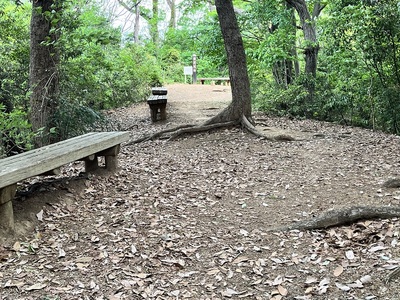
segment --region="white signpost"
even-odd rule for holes
[[[187,78],[188,74],[190,76],[192,76],[193,72],[193,67],[191,66],[184,66],[185,84],[187,82]]]

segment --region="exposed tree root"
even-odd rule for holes
[[[400,186],[400,178],[395,178],[387,180],[384,184],[383,182],[383,187],[390,188],[399,188]]]
[[[157,132],[153,134],[146,135],[140,138],[131,141],[126,144],[130,145],[158,138],[171,140],[176,138],[184,134],[197,133],[214,129],[218,128],[222,128],[234,126],[241,124],[243,128],[247,130],[258,137],[273,141],[291,141],[295,139],[289,135],[280,135],[273,137],[267,136],[259,132],[253,125],[246,116],[242,115],[239,121],[231,120],[233,121],[217,122],[215,118],[215,123],[207,121],[201,125],[195,125],[191,124],[181,125],[173,128],[167,129]]]
[[[189,124],[184,124],[186,125],[181,125],[173,128],[167,129],[157,132],[153,134],[146,135],[142,137],[132,141],[129,142],[125,145],[130,145],[143,142],[145,141],[152,140],[158,138],[164,134],[180,130],[180,129],[194,127],[197,125]]]
[[[259,132],[245,116],[242,116],[242,126],[248,130],[250,132],[258,137],[273,141],[291,141],[295,140],[292,136],[284,134],[278,135],[273,137],[265,135]]]
[[[167,140],[171,140],[176,138],[183,134],[192,133],[196,133],[218,128],[234,126],[237,125],[238,122],[233,121],[229,121],[229,122],[210,124],[211,125],[201,125],[192,127],[184,128],[179,129],[173,132]]]
[[[312,219],[301,221],[285,226],[271,228],[267,231],[284,231],[297,229],[298,230],[305,230],[320,229],[347,224],[349,224],[362,219],[380,219],[398,217],[400,216],[400,206],[353,206],[345,208],[328,210],[319,216]]]

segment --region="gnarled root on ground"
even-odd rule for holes
[[[305,230],[322,229],[330,227],[354,223],[356,221],[363,219],[386,219],[400,216],[400,206],[353,206],[349,207],[329,210],[318,216],[309,220],[299,221],[292,224],[268,229],[268,231],[276,231],[299,230]]]
[[[280,135],[275,137],[271,137],[264,135],[257,130],[248,119],[246,116],[242,115],[241,120],[234,120],[230,121],[222,122],[211,123],[208,121],[200,125],[195,125],[191,124],[181,125],[170,129],[166,129],[152,134],[146,135],[140,138],[131,141],[126,144],[131,145],[158,138],[159,139],[166,139],[171,140],[176,138],[184,134],[197,133],[219,128],[223,128],[235,126],[241,124],[243,128],[247,130],[258,137],[274,141],[290,141],[295,139],[290,136],[286,135]]]

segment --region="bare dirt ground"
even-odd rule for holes
[[[328,209],[357,205],[399,205],[400,189],[383,188],[382,183],[391,178],[400,177],[399,137],[361,129],[311,121],[269,117],[255,113],[260,128],[272,134],[292,134],[296,140],[291,142],[273,142],[258,138],[238,128],[226,129],[185,136],[173,141],[157,140],[123,147],[120,157],[120,171],[115,174],[100,173],[87,176],[81,173],[81,163],[67,165],[61,178],[32,179],[20,187],[38,186],[37,190],[27,195],[20,193],[15,202],[18,236],[5,238],[0,248],[0,299],[304,299],[400,299],[397,281],[386,283],[385,278],[400,263],[399,242],[400,223],[397,219],[365,221],[342,227],[310,231],[268,232],[269,228],[312,217]],[[214,115],[231,100],[230,87],[210,86],[170,85],[168,89],[168,120],[151,124],[147,103],[140,104],[110,112],[110,116],[119,122],[121,129],[131,129],[133,139],[144,134],[186,123],[200,123]]]

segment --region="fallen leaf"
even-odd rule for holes
[[[66,255],[65,251],[61,248],[60,247],[59,252],[58,258],[62,258],[66,256]]]
[[[322,294],[326,293],[329,287],[330,280],[329,278],[325,278],[319,283],[318,290],[318,294]]]
[[[232,289],[228,288],[226,290],[221,292],[221,293],[223,297],[227,297],[231,298],[233,295],[237,295],[240,294],[236,291]]]
[[[21,246],[20,242],[15,242],[13,246],[13,250],[16,252],[19,252],[21,248]]]
[[[343,266],[339,265],[339,266],[335,268],[334,272],[334,276],[336,277],[340,276],[343,272],[344,270]]]
[[[350,260],[352,260],[356,257],[355,256],[352,250],[349,250],[345,252],[346,258]]]
[[[249,232],[243,229],[240,229],[240,234],[242,234],[244,236],[248,236],[249,234]]]
[[[80,257],[76,259],[75,262],[80,263],[88,263],[92,261],[94,259],[91,257]],[[65,253],[64,254],[65,256]]]
[[[26,288],[25,290],[27,291],[36,290],[40,290],[46,287],[47,285],[42,283],[39,283],[32,285]]]
[[[40,211],[40,212],[36,214],[36,216],[38,220],[38,221],[42,221],[43,219],[43,210]]]
[[[340,283],[335,283],[336,286],[340,289],[344,291],[348,291],[352,289],[348,286]]]
[[[207,275],[214,275],[219,273],[221,271],[217,268],[212,268],[214,269],[210,269],[207,273]]]
[[[365,284],[365,283],[369,283],[372,282],[372,277],[370,275],[366,275],[360,278],[360,280],[361,282]]]
[[[237,264],[248,261],[249,259],[248,257],[244,256],[241,256],[237,257],[235,260],[234,259],[232,263]]]
[[[306,279],[305,284],[309,284],[307,285],[318,282],[318,279],[317,278],[308,276]]]
[[[373,253],[379,251],[387,249],[388,248],[380,245],[379,246],[371,247],[368,251]]]
[[[288,294],[288,290],[282,286],[281,285],[277,285],[279,286],[277,287],[280,294],[280,295],[285,296]]]
[[[359,280],[356,281],[356,282],[348,284],[349,287],[354,288],[362,288],[364,287],[361,281]]]
[[[143,273],[135,273],[137,274],[133,274],[133,276],[143,279],[148,277],[152,275],[151,274]]]
[[[4,284],[4,287],[16,287],[18,288],[25,285],[25,283],[20,281],[14,282],[10,280],[8,281]]]
[[[272,281],[272,285],[276,286],[281,284],[283,281],[283,277],[281,276],[277,276],[273,282]]]

